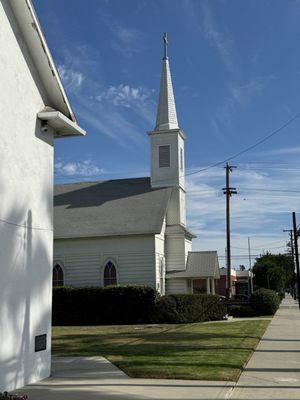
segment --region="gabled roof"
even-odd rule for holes
[[[150,178],[142,178],[122,179],[114,180],[55,185],[54,192],[54,235],[55,239],[63,238],[117,236],[140,234],[157,234],[161,231],[172,189],[168,188],[151,188]]]
[[[167,273],[166,278],[202,278],[213,277],[217,279],[220,277],[219,270],[219,265],[217,251],[194,251],[188,253],[188,257],[187,262],[186,269],[182,271],[171,271]]]
[[[81,135],[86,133],[76,125],[76,119],[69,102],[48,46],[31,0],[10,0],[3,2],[4,6],[10,8],[17,22],[22,42],[25,43],[32,62],[39,77],[39,81],[45,91],[46,97],[45,102],[48,107],[60,112],[74,123],[73,128],[73,133],[64,134],[57,130],[57,136]]]

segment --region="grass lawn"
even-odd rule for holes
[[[132,377],[219,380],[237,380],[242,368],[249,358],[270,321],[257,319],[233,322],[219,322],[206,324],[160,325],[106,326],[53,327],[53,335],[52,350],[54,356],[104,356]]]

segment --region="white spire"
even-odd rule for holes
[[[168,57],[167,54],[167,34],[165,33],[163,38],[164,42],[164,53],[162,69],[160,85],[159,104],[158,104],[156,124],[155,131],[159,131],[173,129],[179,129],[177,118],[176,108],[175,103],[171,76]]]

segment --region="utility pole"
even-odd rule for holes
[[[226,186],[227,187],[223,188],[223,192],[226,196],[226,237],[227,247],[226,245],[227,250],[226,255],[227,253],[227,281],[226,296],[227,300],[230,300],[231,296],[231,256],[230,233],[230,199],[232,194],[237,194],[237,192],[236,188],[231,188],[230,185],[230,172],[231,174],[233,168],[237,168],[234,166],[230,166],[227,161],[225,168],[226,172]]]
[[[294,251],[293,234],[293,229],[283,229],[283,232],[288,232],[290,236],[290,239],[291,255],[294,267],[295,265],[295,256]],[[292,295],[296,301],[296,293],[295,288],[296,287],[292,286]]]
[[[250,294],[254,293],[253,292],[253,281],[252,268],[251,263],[252,265],[251,258],[251,250],[250,241],[250,237],[248,237],[248,247],[249,263],[249,270],[250,278],[249,276],[250,280]]]
[[[283,229],[283,232],[288,232],[290,236],[290,240],[291,252],[291,256],[294,262],[295,262],[294,257],[294,251],[293,236],[293,229]]]
[[[297,292],[299,308],[300,310],[300,289],[299,270],[299,262],[298,243],[298,235],[296,219],[296,213],[294,212],[292,213],[293,223],[293,230],[294,240],[295,258],[296,263],[297,279]]]

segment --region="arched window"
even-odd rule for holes
[[[63,286],[64,284],[64,273],[62,268],[59,264],[55,264],[53,268],[53,287]]]
[[[112,261],[108,261],[105,266],[104,271],[104,286],[115,285],[117,284],[117,273],[116,268],[113,262]]]

